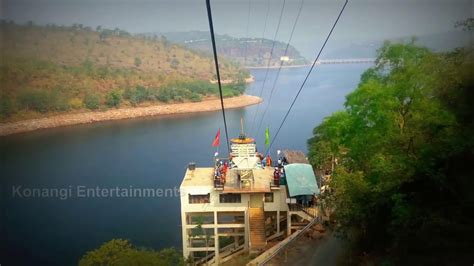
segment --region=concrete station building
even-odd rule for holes
[[[264,165],[265,161],[262,155],[257,152],[254,139],[242,136],[231,140],[231,153],[228,159],[217,159],[213,167],[200,168],[193,164],[189,165],[180,187],[181,197],[181,207],[183,254],[187,258],[191,258],[197,263],[221,264],[238,254],[245,252],[262,252],[267,246],[268,241],[273,241],[284,238],[311,221],[319,215],[314,203],[319,191],[313,169],[301,152],[286,151],[276,164]]]

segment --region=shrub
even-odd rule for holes
[[[119,92],[115,90],[110,92],[106,95],[106,103],[108,107],[117,107],[120,105],[122,98],[120,92]]]
[[[124,91],[123,94],[123,98],[127,100],[130,100],[132,96],[132,93],[133,95],[132,88],[131,90],[128,86]]]
[[[170,96],[170,92],[169,88],[163,88],[159,90],[156,97],[157,97],[158,100],[164,102],[169,102],[172,98],[171,94]]]
[[[97,73],[98,77],[103,79],[107,78],[107,77],[110,73],[109,68],[106,66],[102,66],[98,68],[97,69]]]
[[[147,100],[154,100],[155,96],[152,94],[150,90],[144,87],[139,85],[134,89],[127,88],[124,92],[124,93],[123,97],[129,100],[131,104],[135,106],[135,105]]]
[[[46,112],[49,110],[50,106],[49,97],[48,92],[44,91],[36,90],[27,90],[20,93],[20,94],[18,99],[21,107],[28,110],[30,109],[33,110],[40,112]]]
[[[66,111],[70,109],[70,106],[67,98],[56,89],[56,90],[53,91],[49,93],[48,98],[49,110],[60,111]]]
[[[84,105],[82,100],[78,98],[73,98],[69,100],[69,106],[74,109],[81,109]]]
[[[141,59],[138,57],[136,57],[134,63],[136,67],[139,67],[142,63]]]
[[[0,113],[2,117],[7,117],[14,113],[15,110],[13,102],[11,98],[5,95],[2,95],[0,98]]]
[[[78,264],[81,266],[96,265],[178,265],[184,265],[184,260],[181,254],[176,249],[168,248],[157,251],[150,249],[137,248],[131,245],[131,243],[126,240],[118,239],[112,239],[112,240],[104,244],[100,247],[94,250],[87,252],[81,259]]]
[[[183,100],[185,99],[181,96],[178,95],[174,97],[174,101],[181,102],[185,101]]]
[[[149,90],[142,86],[137,86],[134,92],[134,95],[136,99],[138,102],[142,102],[149,99],[149,94],[150,96]]]
[[[98,109],[100,106],[100,99],[99,95],[95,94],[86,94],[85,99],[84,97],[84,102],[85,106],[89,109],[94,110]]]
[[[197,102],[202,101],[202,98],[200,94],[194,92],[192,93],[191,94],[189,98],[192,102]]]
[[[54,99],[52,103],[51,110],[60,111],[66,111],[70,110],[71,106],[70,106],[67,98],[63,96],[56,96],[52,99]]]
[[[177,68],[179,64],[179,61],[175,58],[173,58],[170,63],[170,67],[174,69],[178,69]]]

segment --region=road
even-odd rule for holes
[[[286,254],[284,250],[266,265],[276,266],[311,265],[321,265],[328,266],[337,265],[338,259],[342,254],[343,250],[343,244],[341,240],[336,238],[332,233],[328,233],[325,237],[319,240],[313,239],[309,239],[305,236],[302,236],[287,249]]]

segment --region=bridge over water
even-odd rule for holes
[[[350,64],[354,63],[355,64],[366,63],[370,64],[375,63],[376,59],[377,58],[349,58],[345,59],[322,59],[317,61],[316,64]]]
[[[376,60],[376,58],[346,58],[344,59],[322,59],[317,61],[316,63],[317,65],[326,64],[374,64]],[[267,69],[265,68],[275,69],[279,67],[280,66],[275,65],[273,66],[246,66],[246,68],[251,69]],[[312,65],[310,64],[305,64],[303,65],[283,65],[283,68],[291,68],[308,67]]]

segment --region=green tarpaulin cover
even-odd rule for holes
[[[319,195],[319,190],[314,173],[312,166],[308,164],[295,163],[284,166],[285,172],[287,185],[290,197],[298,196],[303,195]]]

